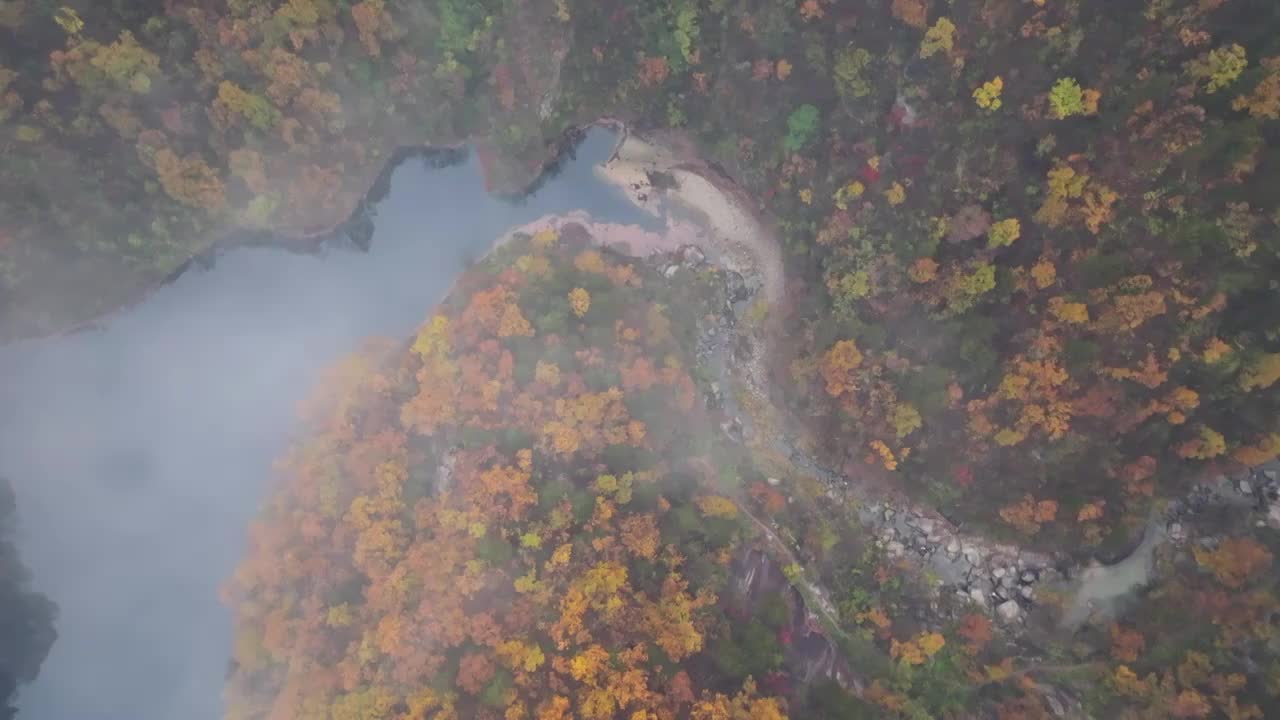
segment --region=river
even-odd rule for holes
[[[521,202],[502,201],[486,194],[474,156],[455,166],[435,169],[410,159],[394,171],[387,196],[376,204],[371,251],[335,250],[312,256],[268,248],[243,248],[224,252],[211,269],[193,270],[92,330],[0,348],[0,472],[15,483],[21,520],[20,550],[34,574],[34,586],[59,604],[58,639],[36,683],[19,691],[20,716],[45,720],[204,720],[222,716],[221,688],[231,648],[231,617],[216,593],[243,551],[245,530],[268,486],[271,463],[290,437],[295,407],[320,371],[369,335],[406,336],[446,291],[469,257],[479,257],[504,230],[546,215],[584,209],[598,219],[654,227],[659,221],[635,208],[618,188],[595,178],[593,167],[607,159],[615,145],[615,133],[596,127],[554,176]]]

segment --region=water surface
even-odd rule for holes
[[[51,720],[206,720],[222,715],[221,690],[231,645],[230,613],[217,601],[217,588],[232,570],[244,547],[245,530],[267,488],[270,464],[290,435],[296,405],[320,370],[370,335],[406,336],[441,297],[468,258],[480,255],[504,230],[548,214],[581,209],[604,221],[652,224],[613,187],[594,179],[591,166],[608,158],[616,136],[597,128],[559,172],[520,204],[487,196],[474,159],[439,170],[410,159],[393,173],[388,196],[377,205],[371,252],[337,251],[313,257],[264,248],[227,251],[209,270],[191,271],[96,330],[0,348],[0,472],[14,481],[22,524],[20,550],[34,572],[34,586],[60,604],[59,637],[36,683],[20,691],[20,717]]]

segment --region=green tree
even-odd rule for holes
[[[1083,89],[1075,79],[1069,77],[1059,79],[1050,91],[1049,98],[1052,116],[1061,119],[1085,113]]]
[[[1248,65],[1245,49],[1237,43],[1212,50],[1187,63],[1187,72],[1199,83],[1204,83],[1206,92],[1213,93],[1234,83]]]
[[[865,97],[871,92],[871,86],[864,74],[871,60],[871,55],[867,50],[860,48],[846,48],[842,49],[837,53],[835,65],[833,69],[837,92],[842,98],[847,100]]]
[[[783,144],[785,149],[791,153],[799,152],[811,143],[816,136],[820,119],[819,110],[814,105],[806,104],[801,106],[791,113],[787,120],[788,131]]]

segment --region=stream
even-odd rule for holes
[[[1092,616],[1104,619],[1115,618],[1123,603],[1151,582],[1155,568],[1155,552],[1168,538],[1165,527],[1166,520],[1163,512],[1153,511],[1144,529],[1143,537],[1138,547],[1117,563],[1106,565],[1096,563],[1085,568],[1080,572],[1072,592],[1070,604],[1066,608],[1061,622],[1065,627],[1077,628]]]
[[[270,248],[240,248],[222,253],[211,268],[190,270],[137,305],[108,318],[93,330],[0,347],[0,473],[12,479],[18,498],[21,553],[33,572],[33,586],[59,604],[58,637],[37,681],[19,692],[21,717],[49,720],[211,720],[222,716],[221,691],[233,637],[230,612],[219,603],[218,588],[242,555],[246,529],[267,489],[271,464],[289,439],[296,405],[321,371],[370,335],[407,336],[448,289],[467,261],[483,254],[503,231],[546,215],[581,210],[611,222],[660,226],[592,171],[612,153],[617,133],[598,127],[531,196],[515,203],[488,196],[473,154],[452,167],[433,168],[410,158],[393,172],[389,193],[374,207],[375,227],[370,252],[334,249],[312,256]]]

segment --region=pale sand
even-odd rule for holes
[[[697,164],[679,158],[669,149],[649,143],[629,133],[620,141],[612,159],[595,169],[598,177],[621,188],[637,206],[668,221],[669,232],[689,238],[690,226],[672,217],[672,211],[696,217],[704,227],[705,233],[695,233],[686,242],[699,246],[714,262],[748,277],[758,277],[762,287],[764,300],[771,305],[779,304],[785,292],[784,267],[780,248],[773,234],[746,208],[734,197],[696,169]],[[673,178],[675,187],[662,189],[653,186],[647,177],[650,172],[665,173]]]
[[[612,159],[594,169],[599,178],[620,188],[637,207],[665,221],[664,232],[651,232],[637,226],[596,221],[584,210],[545,216],[510,230],[496,241],[495,248],[506,243],[519,233],[531,235],[548,228],[559,231],[567,224],[583,225],[597,242],[631,257],[643,258],[656,254],[676,251],[689,244],[700,248],[712,262],[758,282],[765,302],[772,306],[781,301],[785,290],[784,266],[780,249],[774,237],[740,201],[694,168],[694,164],[681,160],[668,148],[652,144],[624,131]],[[674,180],[675,188],[656,188],[649,181],[650,172],[664,172]]]
[[[520,233],[532,235],[547,228],[559,232],[567,225],[574,224],[583,226],[596,242],[630,257],[643,258],[656,254],[676,251],[687,245],[698,244],[698,228],[688,223],[676,223],[668,226],[665,232],[652,232],[635,225],[599,222],[582,210],[556,215],[547,215],[510,230],[496,242],[499,247]]]

